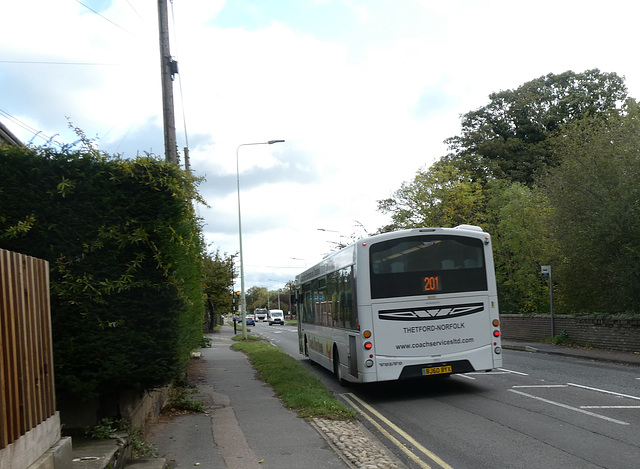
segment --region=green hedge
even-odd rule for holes
[[[185,372],[191,350],[197,347],[202,335],[203,307],[201,280],[202,237],[192,206],[192,200],[197,197],[194,179],[176,166],[148,157],[125,160],[98,154],[90,149],[81,151],[0,147],[0,247],[49,260],[51,273],[51,298],[56,386],[59,401],[98,397],[108,399],[125,390],[145,390],[170,382]]]

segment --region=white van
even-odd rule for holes
[[[269,326],[270,325],[276,324],[280,324],[284,325],[284,314],[282,310],[276,309],[272,309],[274,310],[269,310],[268,315]]]
[[[261,321],[261,322],[266,320],[267,318],[267,309],[265,308],[256,308],[254,312],[255,314],[256,320]]]

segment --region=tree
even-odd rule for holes
[[[609,312],[638,311],[640,307],[640,106],[630,98],[621,113],[611,111],[605,119],[589,118],[567,124],[551,143],[554,156],[561,162],[544,180],[544,186],[554,210],[554,228],[564,259],[558,270],[558,280],[564,284],[563,301],[572,311]]]
[[[510,183],[506,181],[495,181],[491,186],[491,194],[488,206],[489,221],[487,230],[492,233],[494,257],[501,311],[511,313],[532,313],[546,310],[549,303],[548,288],[541,280],[540,265],[551,264],[557,255],[557,246],[553,239],[550,227],[551,209],[543,191],[532,189],[520,183]]]
[[[247,309],[249,310],[253,310],[256,308],[267,308],[268,305],[269,293],[266,287],[261,287],[255,286],[248,289],[246,293]]]
[[[291,280],[286,283],[283,290],[282,294],[285,301],[287,305],[287,310],[288,314],[295,314],[295,292],[296,290],[295,281]]]
[[[451,160],[444,158],[435,163],[428,169],[420,169],[411,183],[404,182],[391,198],[378,201],[378,210],[383,213],[391,215],[392,221],[390,225],[383,227],[380,231],[390,231],[400,229],[435,226],[452,227],[461,224],[481,224],[485,221],[483,216],[484,212],[485,198],[482,185],[479,181],[474,181],[470,173],[456,167]]]
[[[205,296],[205,305],[207,312],[206,324],[210,332],[216,323],[218,315],[231,310],[233,291],[233,280],[236,275],[234,264],[234,256],[223,255],[217,250],[213,253],[204,253],[202,261],[203,287],[203,292]]]
[[[562,125],[588,117],[605,116],[620,109],[628,94],[623,78],[614,73],[602,73],[597,68],[580,73],[568,71],[558,75],[550,74],[528,82],[516,89],[491,93],[489,104],[462,116],[462,134],[447,140],[459,168],[474,172],[476,178],[483,180],[498,178],[532,185],[545,168],[557,165],[558,161],[547,145],[546,139]]]
[[[611,297],[613,290],[601,295],[600,288],[628,287],[624,296],[608,303],[605,308],[636,308],[640,297],[636,258],[638,254],[636,229],[638,192],[637,144],[637,105],[627,97],[624,79],[613,73],[602,73],[595,68],[579,74],[569,71],[559,75],[550,74],[528,82],[516,89],[490,94],[490,104],[462,116],[462,134],[447,140],[452,153],[441,158],[428,169],[419,169],[413,181],[404,183],[390,198],[378,201],[378,210],[391,216],[391,224],[381,228],[380,232],[424,226],[453,226],[464,223],[480,225],[493,235],[497,277],[503,309],[512,312],[546,310],[547,297],[540,280],[539,267],[542,262],[556,265],[556,289],[574,310],[604,310],[603,299]],[[588,270],[590,282],[602,281],[586,295],[581,277]],[[603,271],[608,276],[606,281],[597,278]]]

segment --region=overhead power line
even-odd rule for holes
[[[68,62],[46,61],[35,61],[13,60],[0,60],[0,63],[28,64],[34,64],[57,65],[76,65],[99,66],[114,66],[120,64],[112,63],[100,63],[78,62]]]
[[[48,136],[41,131],[34,128],[5,111],[0,108],[0,114],[6,117],[7,119],[31,134],[33,134],[29,142],[29,144],[36,138],[40,138],[44,140],[49,143],[54,143],[60,146],[60,143],[54,140],[58,133],[52,136]]]
[[[128,33],[128,34],[135,35],[121,26],[90,7],[79,0],[76,0],[77,4],[78,3],[87,9],[118,28]]]

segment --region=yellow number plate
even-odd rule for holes
[[[430,375],[445,374],[452,373],[452,367],[450,366],[440,366],[438,367],[423,368],[422,371],[422,375],[427,376],[425,375]]]

